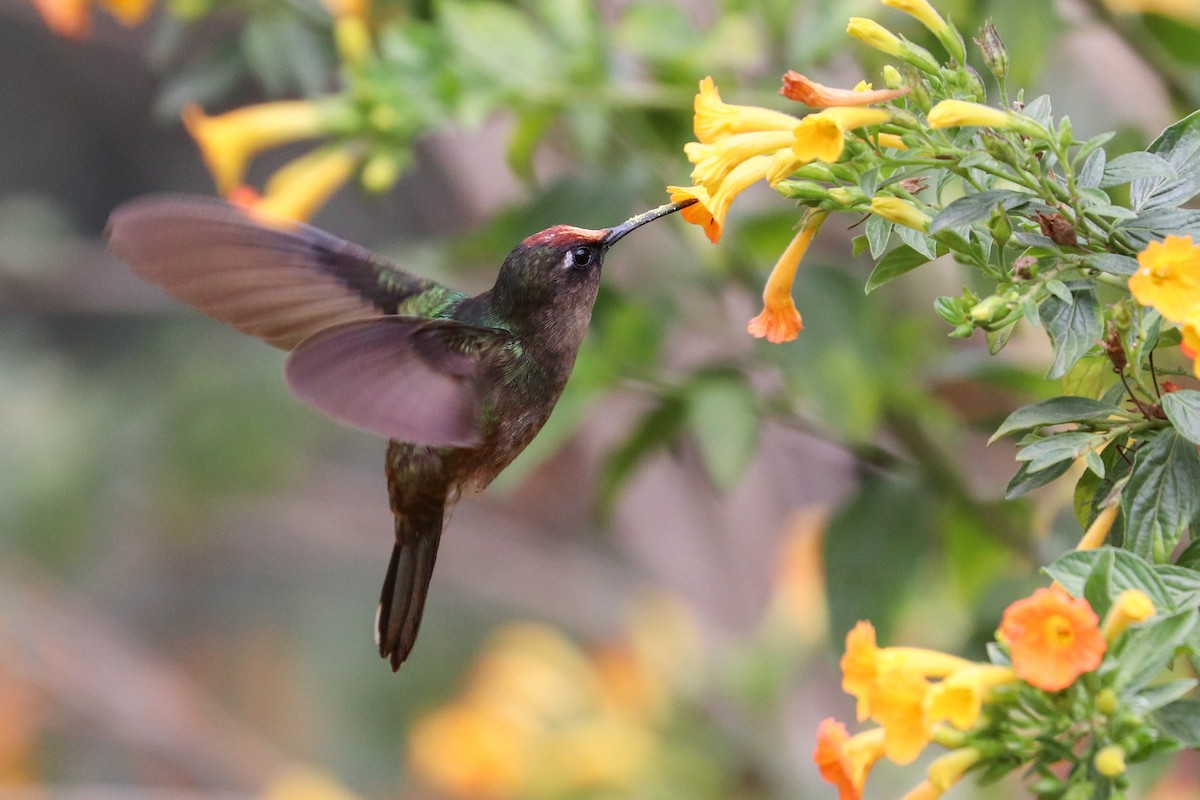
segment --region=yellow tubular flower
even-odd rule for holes
[[[679,212],[685,221],[702,226],[711,242],[716,243],[722,234],[724,221],[734,197],[756,182],[768,176],[775,162],[771,156],[757,154],[736,165],[726,176],[720,185],[710,194],[707,188],[698,185],[689,187],[667,186],[672,202],[695,198],[697,203]]]
[[[318,211],[353,175],[362,159],[358,153],[344,146],[318,150],[294,160],[276,172],[268,182],[263,197],[250,205],[251,210],[266,221],[281,220],[305,221]]]
[[[1151,599],[1144,593],[1136,589],[1128,589],[1121,594],[1110,609],[1103,624],[1102,631],[1106,640],[1110,645],[1132,624],[1142,622],[1154,616],[1156,609]]]
[[[250,160],[263,150],[286,143],[320,136],[326,129],[326,114],[320,105],[306,100],[270,102],[246,107],[215,116],[208,116],[194,103],[183,108],[182,120],[189,133],[195,140],[221,194],[226,195],[241,183]]]
[[[943,793],[934,786],[929,780],[924,780],[904,795],[900,800],[937,800]]]
[[[927,697],[931,684],[919,671],[901,664],[886,664],[876,675],[871,688],[871,715],[885,730],[885,753],[890,760],[901,765],[912,763],[932,739],[934,725],[926,712]]]
[[[795,154],[806,162],[816,160],[835,163],[841,156],[845,146],[845,134],[850,130],[871,125],[881,124],[890,120],[890,113],[883,109],[850,107],[832,107],[807,116],[795,127],[792,148]]]
[[[730,172],[740,163],[755,155],[772,154],[781,149],[789,147],[793,140],[793,133],[787,130],[749,132],[729,135],[710,143],[690,142],[685,145],[684,150],[689,159],[695,166],[691,174],[692,180],[698,185],[702,185],[714,192]]]
[[[766,339],[773,343],[781,343],[795,339],[803,327],[802,320],[792,297],[792,287],[799,264],[824,220],[828,216],[826,212],[810,210],[806,213],[799,230],[778,261],[766,283],[763,293],[764,310],[748,323],[747,330],[753,337]]]
[[[1076,547],[1077,550],[1086,550],[1095,549],[1103,545],[1114,521],[1120,510],[1120,500],[1114,500],[1109,505],[1102,509],[1087,530]]]
[[[730,105],[722,101],[717,88],[711,77],[706,77],[699,83],[699,91],[694,100],[694,131],[700,143],[709,144],[726,135],[755,131],[776,130],[792,130],[798,121],[795,117],[773,110],[755,106]]]
[[[948,27],[946,22],[926,0],[881,0],[885,6],[891,7],[913,16],[934,34],[940,37],[947,32]]]
[[[1012,128],[1016,123],[1015,118],[1006,111],[982,104],[959,100],[942,100],[930,110],[927,116],[929,127],[935,129],[964,126],[982,126],[1000,130]]]
[[[848,20],[847,33],[867,45],[895,57],[904,58],[906,54],[902,44],[899,38],[870,18],[855,18]]]
[[[901,136],[894,134],[881,132],[869,138],[879,146],[902,150],[906,150],[907,146],[904,142]]]
[[[872,689],[881,670],[891,666],[902,666],[912,670],[925,677],[942,678],[974,663],[965,659],[928,649],[899,647],[877,648],[874,628],[869,622],[861,621],[847,634],[845,652],[840,663],[843,675],[842,688],[858,700],[857,713],[859,722],[873,716]]]
[[[1152,241],[1138,255],[1139,269],[1129,278],[1128,287],[1135,300],[1141,305],[1154,307],[1166,319],[1179,324],[1200,310],[1200,245],[1194,244],[1191,236],[1168,235],[1162,242]]]
[[[979,761],[982,755],[978,748],[966,747],[940,756],[931,763],[927,771],[927,776],[931,784],[943,793],[961,779],[967,771]]]
[[[974,726],[981,713],[984,700],[991,688],[1017,681],[1016,673],[1009,667],[987,664],[975,664],[959,670],[949,676],[945,680],[930,689],[928,701],[928,713],[932,721],[948,720],[958,730],[965,731]]]
[[[891,222],[917,230],[923,233],[927,233],[932,219],[912,203],[891,195],[877,195],[871,199],[870,208],[871,212]]]

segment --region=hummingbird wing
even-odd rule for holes
[[[282,221],[276,226],[257,221],[241,208],[222,200],[200,196],[167,194],[144,197],[123,204],[112,212],[107,229],[110,250],[131,264],[136,273],[207,315],[287,351],[316,331],[345,321],[400,313],[430,317],[459,302],[465,295],[433,281],[412,275],[377,254],[308,225]]]
[[[454,320],[391,316],[347,322],[319,331],[301,342],[286,360],[285,377],[294,394],[304,402],[336,420],[389,439],[432,447],[474,448],[483,443],[482,412],[483,376],[501,364],[512,335],[500,329],[471,326]]]

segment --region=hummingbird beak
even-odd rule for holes
[[[687,207],[697,202],[695,198],[690,198],[679,202],[669,203],[635,216],[624,222],[607,230],[602,242],[605,247],[610,246],[635,229],[649,222]]]

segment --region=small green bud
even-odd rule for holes
[[[964,88],[971,94],[973,99],[978,102],[984,102],[986,99],[986,88],[980,75],[973,67],[968,64],[963,66],[963,76]]]
[[[1009,57],[1007,49],[1003,42],[993,21],[990,17],[985,22],[980,32],[980,36],[975,41],[982,51],[984,62],[990,72],[995,76],[997,80],[1003,83],[1008,73],[1009,65]]]
[[[1011,238],[1013,231],[1011,222],[1006,212],[1002,206],[998,206],[993,212],[989,221],[989,229],[995,242],[999,247],[1003,248]]]
[[[901,39],[902,52],[901,57],[908,63],[922,71],[931,74],[937,74],[940,69],[940,65],[936,58],[926,49],[906,39]]]
[[[825,200],[829,195],[829,188],[817,182],[806,180],[788,180],[778,184],[775,188],[782,196],[794,199],[817,201]]]
[[[983,299],[968,311],[970,319],[978,325],[983,326],[995,321],[1006,315],[1009,309],[1009,302],[1003,297],[995,295]]]
[[[851,208],[866,201],[866,197],[862,190],[856,187],[835,187],[828,190],[828,196],[842,208]]]
[[[1021,160],[1012,144],[1006,139],[999,136],[983,135],[980,139],[986,152],[998,161],[1002,163],[1016,166],[1021,164]]]
[[[910,87],[911,91],[907,96],[914,106],[926,114],[932,107],[928,86],[924,77],[919,71],[910,65],[905,64],[900,66],[900,71],[903,78],[903,85]]]
[[[882,70],[882,75],[885,86],[889,89],[899,89],[904,87],[905,83],[902,75],[892,64],[886,64]]]
[[[1099,712],[1107,717],[1111,717],[1120,709],[1120,702],[1117,693],[1111,688],[1106,687],[1099,692],[1096,698],[1096,708]]]
[[[1061,120],[1058,127],[1058,138],[1060,146],[1064,149],[1069,148],[1073,143],[1073,129],[1069,117],[1064,116]]]

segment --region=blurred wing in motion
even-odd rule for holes
[[[154,195],[124,203],[112,213],[107,228],[110,250],[129,263],[137,274],[203,313],[288,351],[322,328],[353,320],[399,313],[419,316],[436,314],[463,299],[464,295],[432,281],[413,276],[371,251],[304,224],[282,221],[274,226],[261,223],[235,205],[213,198],[185,195]]]
[[[391,316],[350,322],[319,331],[298,345],[285,363],[285,377],[294,394],[302,401],[338,421],[390,439],[431,447],[475,447],[483,443],[481,373],[495,363],[512,337],[503,330],[470,326],[451,320]]]

